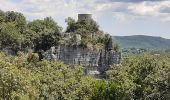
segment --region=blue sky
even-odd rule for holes
[[[0,7],[1,10],[5,11],[14,10],[12,11],[17,11],[22,13],[26,16],[29,21],[36,19],[41,19],[45,17],[50,16],[61,26],[65,28],[66,26],[65,22],[65,18],[70,17],[77,19],[77,14],[80,13],[88,13],[93,14],[93,17],[97,22],[102,30],[109,33],[110,34],[115,36],[119,35],[123,36],[130,35],[148,35],[165,37],[170,39],[170,0],[1,0]]]

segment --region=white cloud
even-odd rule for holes
[[[2,10],[6,11],[10,10],[17,11],[21,12],[29,18],[43,18],[47,16],[51,16],[55,18],[60,17],[65,17],[65,18],[69,16],[72,17],[77,18],[77,14],[80,13],[89,13],[93,14],[94,18],[96,19],[102,15],[105,11],[109,11],[110,10],[115,9],[120,6],[118,5],[121,3],[96,3],[97,0],[82,0],[84,1],[76,0],[23,0],[19,3],[12,2],[9,0],[1,0],[0,7]]]
[[[19,11],[19,9],[17,5],[11,2],[9,1],[11,0],[1,0],[0,5],[0,9],[4,11],[14,10],[15,11]]]
[[[153,2],[146,2],[145,0],[145,2],[133,4],[129,4],[128,9],[130,14],[131,13],[135,15],[138,15],[140,18],[140,16],[151,17],[157,17],[161,20],[163,21],[164,20],[165,22],[165,19],[169,19],[170,11],[170,1]],[[166,12],[165,10],[166,8]]]
[[[38,18],[38,17],[42,18],[48,16],[57,17],[65,17],[65,18],[70,16],[76,18],[78,13],[91,13],[97,16],[99,13],[100,12],[104,11],[104,9],[108,7],[107,5],[103,4],[100,6],[94,3],[95,2],[91,0],[81,1],[81,2],[77,0],[72,0],[68,1],[64,0],[33,0],[27,1],[29,0],[24,0],[21,5],[20,8],[22,8],[24,14],[28,16],[33,16]]]
[[[163,1],[161,2],[144,2],[137,4],[132,4],[128,6],[128,9],[134,13],[141,15],[157,16],[158,14],[158,16],[162,13],[161,10],[166,9],[164,8],[170,7],[170,1]]]
[[[161,1],[153,2],[149,1],[137,2],[134,3],[130,2],[123,2],[123,0],[120,2],[98,2],[98,0],[23,0],[20,2],[11,2],[11,0],[1,0],[0,6],[0,10],[1,9],[5,11],[12,10],[21,12],[30,19],[41,18],[43,18],[47,16],[51,16],[58,21],[58,20],[66,18],[70,16],[70,17],[77,18],[77,14],[80,13],[91,13],[96,20],[106,12],[114,13],[113,15],[115,16],[117,20],[122,22],[123,21],[129,20],[140,17],[146,17],[150,16],[153,17],[157,17],[161,20],[165,20],[163,21],[169,20],[170,6],[170,1]],[[133,0],[128,0],[131,1]]]
[[[158,5],[155,5],[151,3],[150,5],[150,3],[148,4],[147,2],[143,2],[139,4],[130,4],[132,5],[128,6],[128,10],[129,10],[133,13],[138,15],[147,16],[154,16],[159,14],[159,9]]]
[[[127,21],[127,19],[132,19],[133,17],[130,16],[126,14],[122,13],[118,13],[120,12],[116,13],[113,13],[113,15],[118,22],[123,23]],[[127,17],[128,17],[129,18],[127,18]]]

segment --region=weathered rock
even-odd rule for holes
[[[75,64],[84,66],[86,70],[86,73],[89,74],[93,73],[97,74],[105,72],[107,69],[108,71],[109,66],[113,64],[119,64],[120,62],[121,57],[121,53],[113,51],[113,50],[108,51],[106,50],[102,50],[98,51],[89,49],[88,48],[84,48],[79,46],[69,46],[62,45],[58,46],[54,51],[54,48],[53,48],[48,52],[46,52],[46,56],[45,57],[50,60],[60,60],[67,64]]]

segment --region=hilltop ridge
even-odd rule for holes
[[[114,40],[121,46],[119,47],[126,48],[141,48],[156,49],[160,49],[158,50],[165,49],[169,49],[170,47],[170,39],[166,39],[161,37],[152,36],[142,35],[134,35],[130,36],[113,36]]]

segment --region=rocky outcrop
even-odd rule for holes
[[[85,48],[78,46],[69,46],[61,45],[56,48],[52,47],[51,50],[50,50],[44,54],[45,57],[50,60],[60,60],[67,64],[74,64],[81,65],[85,67],[87,75],[88,74],[95,74],[104,73],[107,69],[108,71],[109,66],[113,64],[119,64],[120,62],[121,57],[121,53],[113,51],[114,50],[101,50],[97,51],[95,50],[91,50],[87,48]]]

